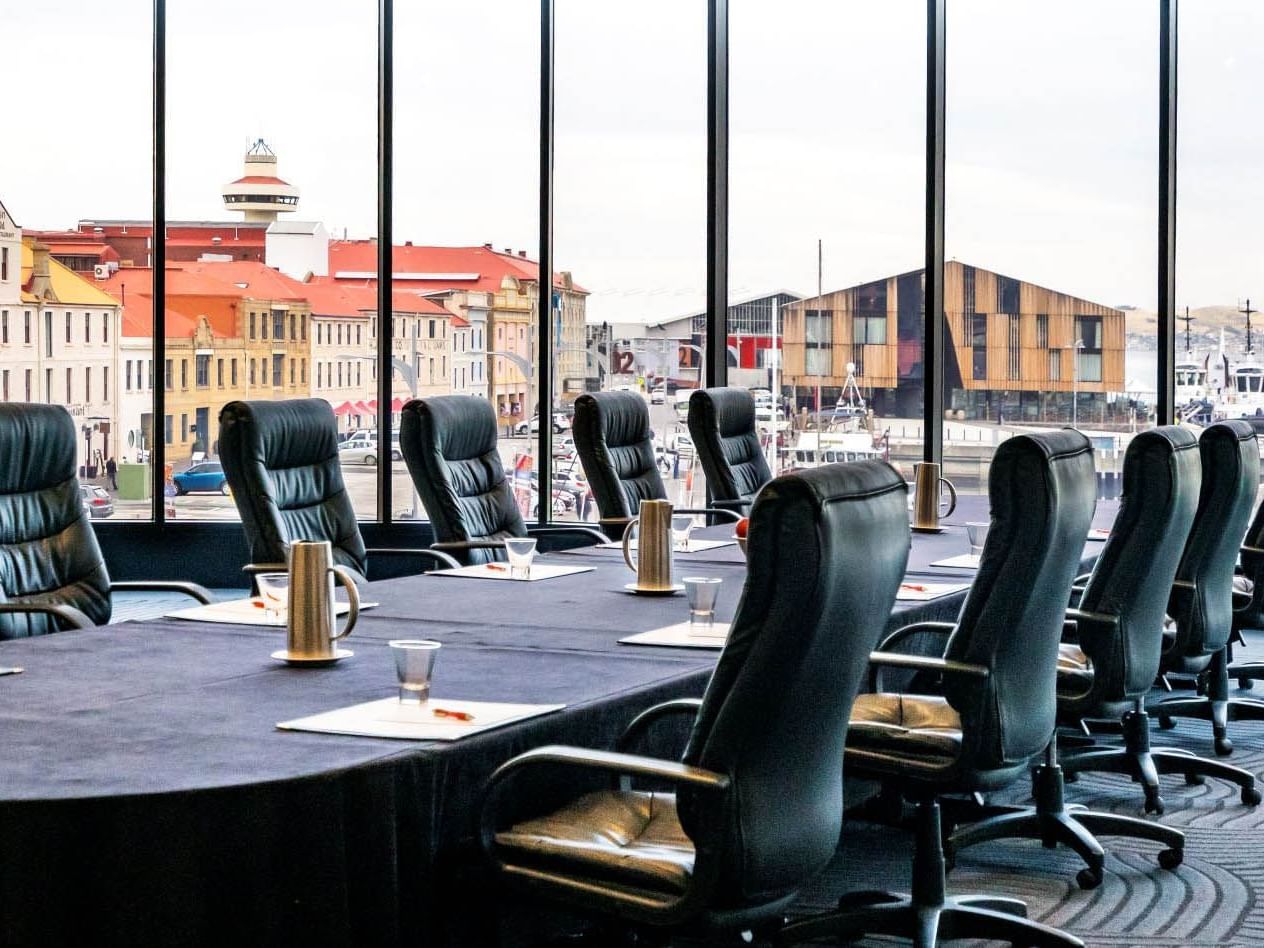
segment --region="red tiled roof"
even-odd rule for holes
[[[375,282],[369,281],[348,282],[336,280],[330,277],[314,276],[301,286],[311,304],[314,315],[326,316],[367,318],[368,314],[376,312],[378,302]],[[450,312],[437,302],[413,292],[402,290],[394,290],[392,297],[393,312],[452,316]]]
[[[478,274],[472,279],[440,278],[435,280],[413,281],[396,278],[394,283],[409,286],[424,286],[429,289],[453,288],[495,292],[500,289],[504,276],[533,281],[538,279],[538,263],[528,258],[496,251],[483,246],[462,247],[395,245],[392,255],[393,273],[451,274],[455,275]],[[329,246],[329,268],[332,275],[341,272],[377,272],[377,245],[375,240],[331,240]],[[560,274],[554,273],[554,288],[562,289]],[[576,284],[573,289],[580,294],[587,291]]]
[[[288,183],[276,177],[251,175],[240,178],[229,184],[279,184],[289,186]]]

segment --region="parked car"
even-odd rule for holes
[[[83,509],[93,519],[107,518],[114,514],[114,507],[112,499],[106,490],[98,486],[86,485],[80,485]]]
[[[229,488],[220,462],[202,462],[174,475],[173,479],[177,494],[182,495],[194,492],[217,492],[225,495],[229,495]]]
[[[663,386],[655,389],[651,392],[651,404],[657,405],[665,403],[666,397],[666,390]]]
[[[377,441],[366,437],[362,438],[356,435],[339,445],[339,459],[342,464],[357,463],[372,466],[378,463],[379,452]],[[402,459],[402,454],[399,443],[398,438],[393,438],[391,444],[391,461],[398,461]]]
[[[538,415],[516,424],[514,431],[516,435],[537,434],[539,430],[539,417]],[[564,412],[553,412],[552,417],[552,426],[555,433],[566,432],[570,427],[570,418]]]

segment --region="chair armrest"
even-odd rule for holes
[[[204,587],[196,583],[180,581],[118,581],[110,583],[110,591],[140,591],[173,592],[181,593],[190,597],[205,605],[210,604],[213,600],[211,593]]]
[[[735,510],[723,509],[713,507],[699,508],[679,508],[673,507],[673,513],[696,515],[716,516],[728,522],[737,522],[742,519],[741,515]]]
[[[1085,642],[1113,634],[1113,630],[1117,628],[1120,620],[1119,616],[1110,614],[1093,612],[1076,608],[1068,608],[1065,613],[1064,633],[1069,625],[1075,633],[1077,643],[1083,646]]]
[[[83,612],[72,606],[64,604],[33,602],[26,603],[14,602],[0,603],[0,614],[20,614],[39,613],[52,615],[67,623],[74,629],[89,629],[96,626]]]
[[[635,717],[615,743],[615,749],[619,752],[626,752],[629,747],[634,746],[637,741],[650,726],[660,718],[673,714],[689,714],[695,717],[702,704],[701,698],[683,698],[662,702],[647,709]]]
[[[534,526],[527,529],[528,536],[561,536],[570,535],[585,538],[595,544],[609,542],[609,538],[595,528],[578,525],[572,526],[550,525],[548,526]]]
[[[256,574],[268,572],[288,572],[288,565],[283,562],[279,563],[255,563],[247,564],[242,567],[242,571],[253,577]]]
[[[602,771],[614,776],[637,776],[653,778],[706,793],[723,794],[730,787],[730,779],[726,775],[680,763],[637,755],[557,745],[550,745],[528,751],[513,758],[496,769],[486,782],[479,808],[479,843],[484,853],[499,866],[501,862],[493,855],[499,802],[507,779],[521,770],[542,766],[560,766]]]
[[[929,632],[937,633],[947,637],[956,627],[955,623],[940,621],[924,621],[901,627],[888,635],[877,645],[876,651],[890,651],[904,640],[914,634]]]
[[[1234,589],[1231,591],[1233,606],[1235,610],[1245,608],[1251,604],[1252,600],[1252,594],[1243,590]]]
[[[713,500],[710,502],[712,507],[724,510],[731,510],[739,512],[749,508],[753,502],[752,500],[735,499],[731,500]]]
[[[367,556],[384,556],[388,555],[407,556],[415,556],[432,559],[446,568],[459,568],[461,564],[454,558],[438,550],[425,548],[370,548],[365,551]]]
[[[428,549],[443,551],[466,551],[478,549],[488,549],[505,550],[505,540],[482,539],[478,540],[448,541],[436,542]]]
[[[898,653],[874,651],[870,653],[870,664],[875,665],[923,671],[931,671],[983,679],[989,676],[990,670],[985,666],[926,656],[920,656]]]

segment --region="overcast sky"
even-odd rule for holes
[[[949,0],[949,81],[947,255],[1107,304],[1155,305],[1158,2],[1148,0]],[[734,299],[779,288],[815,292],[818,237],[824,240],[826,290],[918,267],[922,258],[925,3],[917,0],[731,0],[731,291]],[[589,318],[655,320],[700,308],[705,294],[705,4],[700,0],[557,0],[556,255],[591,291]],[[372,0],[168,0],[168,213],[171,218],[233,219],[220,203],[220,187],[240,174],[242,155],[253,139],[263,136],[280,156],[280,175],[302,190],[299,218],[320,220],[337,233],[371,237],[375,228],[376,1]],[[396,239],[422,243],[493,244],[536,252],[538,41],[536,0],[396,2]],[[23,227],[66,227],[88,217],[147,217],[150,205],[150,3],[146,0],[1,0],[11,130],[0,150],[0,198]],[[1194,306],[1263,298],[1264,106],[1259,95],[1264,8],[1259,0],[1202,0],[1182,4],[1178,303]]]

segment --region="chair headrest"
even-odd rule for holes
[[[28,492],[62,483],[76,476],[76,424],[63,406],[32,403],[2,403],[0,407],[0,444],[12,446],[13,453],[0,460],[0,493]]]
[[[403,408],[403,415],[415,417],[423,430],[428,430],[436,440],[439,453],[446,461],[458,461],[474,459],[496,450],[498,433],[495,413],[489,400],[469,396],[452,395],[410,400]]]
[[[649,412],[645,401],[639,394],[628,392],[584,393],[575,400],[575,426],[587,423],[597,429],[590,432],[611,448],[637,444],[650,439]]]
[[[690,408],[696,403],[709,423],[713,423],[722,437],[731,437],[748,433],[755,429],[755,406],[753,397],[748,390],[733,387],[724,387],[697,390],[690,397]]]
[[[338,456],[336,419],[328,402],[318,398],[275,401],[234,401],[225,405],[220,414],[221,428],[233,426],[250,435],[242,440],[243,447],[249,446],[259,454],[254,459],[270,469],[292,468],[323,463]]]

